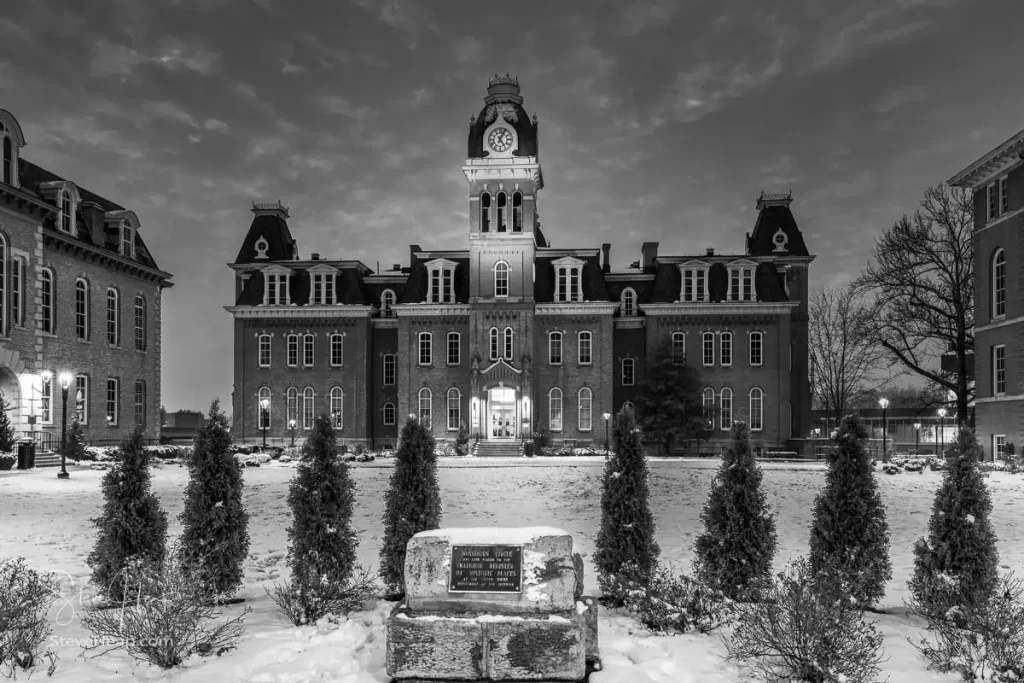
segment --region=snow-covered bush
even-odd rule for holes
[[[83,645],[86,652],[98,650],[102,654],[113,649],[121,649],[135,659],[148,662],[165,669],[181,665],[192,655],[219,655],[233,647],[244,631],[244,617],[251,611],[247,607],[239,616],[220,622],[213,622],[222,616],[222,611],[209,600],[205,576],[198,575],[181,564],[177,552],[172,552],[161,568],[139,564],[131,573],[137,584],[130,590],[140,598],[134,604],[127,602],[113,608],[96,608],[88,610],[81,616],[81,622],[93,637]]]
[[[0,392],[0,452],[13,452],[15,448],[17,436],[14,426],[11,422],[7,412],[13,409],[1,390]]]
[[[42,574],[26,566],[24,558],[18,558],[0,561],[0,672],[13,679],[18,670],[30,670],[43,659],[49,660],[49,675],[53,673],[56,663],[56,654],[42,651],[42,646],[52,632],[47,618],[48,610],[59,594],[59,582],[56,576]]]
[[[357,566],[354,573],[343,582],[332,581],[325,577],[318,581],[316,577],[307,577],[302,584],[295,580],[287,584],[274,584],[273,590],[266,589],[268,595],[294,626],[313,624],[326,615],[345,615],[363,608],[366,601],[373,597],[379,588],[371,571]]]
[[[907,603],[908,613],[923,617],[927,623],[927,629],[935,638],[934,643],[923,637],[918,644],[908,638],[928,662],[928,668],[941,673],[958,672],[964,681],[989,681],[999,683],[1024,681],[1024,604],[1021,599],[1024,588],[1021,581],[1008,574],[1002,576],[992,595],[982,605],[972,606],[966,601],[961,601],[966,607],[953,607],[945,614],[936,614],[912,602]]]
[[[851,587],[830,566],[815,574],[806,558],[798,558],[781,573],[763,595],[761,602],[739,603],[735,605],[735,628],[730,637],[724,639],[727,651],[727,660],[743,662],[758,679],[772,683],[874,683],[879,680],[883,636],[874,625],[863,620],[862,613],[850,595]]]
[[[88,458],[84,437],[83,429],[76,414],[72,419],[67,428],[66,437],[66,442],[64,445],[65,455],[68,460],[80,461]]]
[[[637,572],[627,564],[608,586],[610,592],[622,596],[624,608],[634,614],[642,625],[653,633],[666,634],[693,632],[707,633],[729,622],[732,615],[732,604],[721,592],[709,587],[697,580],[682,574],[675,576],[669,568],[658,566],[642,583],[628,578]]]
[[[17,460],[16,454],[12,452],[0,452],[0,471],[12,469]]]

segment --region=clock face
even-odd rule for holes
[[[513,139],[511,132],[507,128],[499,127],[491,131],[488,137],[488,143],[491,148],[498,152],[503,152],[509,149],[512,143]]]

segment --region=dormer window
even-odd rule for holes
[[[394,315],[393,307],[396,301],[396,297],[395,292],[389,289],[385,289],[381,295],[381,317],[393,317]]]
[[[633,289],[627,287],[621,294],[621,303],[620,307],[621,315],[625,317],[631,317],[636,315],[636,294]]]
[[[729,266],[729,282],[727,296],[727,300],[734,301],[754,301],[754,296],[753,279],[754,273],[754,269],[753,265]]]
[[[287,269],[282,267],[271,267],[264,271],[266,283],[263,305],[290,305],[290,289],[289,284],[291,272]]]
[[[74,209],[72,200],[69,192],[65,191],[61,193],[60,207],[59,228],[61,231],[69,234],[73,234],[74,222]]]
[[[134,236],[134,230],[130,221],[126,219],[121,223],[120,250],[121,255],[129,258],[133,258],[135,253]]]
[[[487,192],[482,192],[480,199],[480,214],[481,232],[489,232],[491,225],[491,195]]]
[[[682,268],[682,293],[681,300],[687,302],[701,302],[708,301],[709,294],[707,285],[708,275],[708,267],[702,264],[686,266]]]
[[[454,273],[457,263],[443,259],[436,259],[426,264],[428,271],[428,282],[427,303],[454,303],[455,299],[454,290]]]
[[[18,170],[19,149],[25,145],[24,137],[19,124],[9,112],[0,109],[0,149],[2,153],[0,167],[0,181],[7,185],[14,187],[19,187]]]
[[[521,192],[517,191],[512,194],[513,227],[513,232],[521,233],[523,230],[523,197]]]
[[[4,130],[3,139],[3,156],[2,179],[5,184],[14,186],[14,171],[15,165],[14,150],[14,146],[9,135]]]
[[[566,257],[553,262],[556,276],[555,302],[575,302],[582,301],[581,277],[583,265],[583,261],[570,257]]]
[[[316,266],[308,271],[311,277],[312,283],[312,295],[310,303],[313,305],[334,305],[336,302],[335,279],[336,274],[334,269],[324,266]]]
[[[509,296],[509,275],[510,267],[505,261],[499,261],[494,268],[494,296],[500,298],[505,298]]]

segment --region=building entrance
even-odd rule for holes
[[[490,390],[488,398],[488,440],[505,440],[510,441],[515,440],[517,433],[517,411],[515,389],[498,387]]]

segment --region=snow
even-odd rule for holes
[[[452,545],[477,544],[528,544],[539,538],[547,536],[563,536],[568,534],[564,530],[551,527],[485,527],[447,528],[420,532],[419,537],[442,538],[448,539]]]
[[[57,480],[55,468],[0,472],[0,559],[23,555],[31,567],[59,574],[63,595],[51,609],[52,636],[48,646],[59,654],[54,683],[93,683],[136,679],[150,683],[248,682],[265,683],[386,683],[384,621],[394,604],[378,600],[337,623],[295,628],[282,616],[263,590],[288,577],[285,556],[290,515],[286,501],[293,467],[246,467],[244,501],[250,517],[251,550],[245,566],[244,604],[227,607],[225,615],[237,615],[245,605],[253,609],[246,619],[246,633],[236,649],[219,657],[197,658],[170,672],[136,663],[119,650],[97,658],[84,658],[79,644],[90,636],[77,619],[94,594],[85,560],[96,538],[89,520],[102,509],[101,472],[72,466],[70,480]],[[561,527],[573,536],[575,551],[584,555],[587,595],[596,593],[595,571],[591,558],[600,522],[600,493],[605,460],[601,456],[533,459],[440,459],[439,468],[444,523],[457,527]],[[866,614],[884,636],[883,675],[894,681],[956,682],[956,675],[928,673],[920,655],[905,639],[923,636],[922,623],[906,616],[902,604],[913,565],[913,544],[925,533],[940,473],[929,472],[877,477],[888,513],[893,577],[879,606],[882,614]],[[722,629],[707,635],[650,636],[627,612],[603,609],[599,611],[602,669],[591,676],[592,683],[748,683],[751,679],[739,664],[723,663]],[[714,461],[657,460],[649,462],[651,501],[663,561],[689,572],[693,540],[701,531],[699,516],[718,464]],[[806,553],[813,501],[824,482],[824,465],[808,463],[763,463],[764,486],[778,526],[779,546],[774,568],[780,572],[787,560]],[[375,569],[381,541],[383,502],[392,461],[378,461],[350,467],[357,489],[353,525],[359,534],[358,562]],[[992,525],[999,540],[1001,568],[1024,575],[1024,523],[1019,512],[1024,496],[1024,477],[995,471],[985,479],[993,500]],[[187,469],[165,464],[153,470],[153,487],[169,517],[171,538],[178,536]]]

